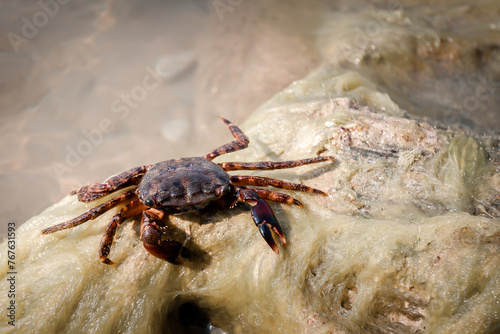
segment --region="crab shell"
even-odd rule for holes
[[[164,211],[166,213],[181,213],[199,210],[218,200],[224,195],[234,190],[228,174],[220,167],[216,164],[200,157],[192,157],[190,158],[174,159],[161,162],[152,167],[144,176],[136,191],[139,198],[145,205]]]

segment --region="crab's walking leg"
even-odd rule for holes
[[[77,194],[80,202],[89,202],[99,198],[105,196],[114,191],[138,184],[141,180],[144,174],[152,165],[147,165],[133,168],[110,178],[103,183],[97,183],[85,186],[77,190],[70,192],[71,195]]]
[[[158,210],[152,209],[143,212],[141,224],[141,231],[140,233],[144,248],[151,254],[154,256],[174,264],[180,264],[179,255],[188,258],[191,256],[191,252],[180,243],[176,241],[168,239],[163,241],[161,237],[163,233],[161,230],[164,226],[162,220],[164,213]]]
[[[333,161],[335,157],[328,156],[323,157],[319,157],[297,160],[279,162],[273,161],[249,162],[223,162],[218,164],[222,169],[226,171],[243,170],[270,170],[279,169],[292,168],[304,165],[317,163],[327,161]]]
[[[245,186],[239,186],[240,189],[248,189],[253,191],[257,193],[258,196],[264,199],[269,200],[275,202],[286,204],[293,204],[303,208],[303,204],[298,200],[287,194],[268,190],[269,189],[253,188],[248,188]]]
[[[293,183],[276,179],[266,177],[254,176],[243,176],[238,175],[234,176],[230,176],[231,183],[234,185],[247,185],[267,187],[270,186],[278,188],[293,190],[319,194],[326,196],[327,194],[320,190],[307,186],[301,184]]]
[[[114,207],[135,197],[136,196],[134,191],[128,191],[96,207],[69,221],[65,222],[46,228],[42,230],[42,234],[49,234],[61,230],[66,229],[77,226],[86,222],[89,220],[92,220]]]
[[[217,148],[211,152],[202,157],[211,161],[216,157],[220,155],[244,149],[248,147],[249,140],[243,132],[234,124],[228,120],[220,117],[223,122],[228,125],[229,129],[236,140],[233,141]]]
[[[261,234],[273,251],[277,254],[279,254],[279,249],[272,235],[271,229],[279,236],[283,245],[287,243],[283,232],[272,210],[265,200],[259,197],[259,196],[253,189],[237,188],[236,193],[236,197],[238,201],[250,204],[252,207],[252,217]]]
[[[137,215],[147,208],[146,206],[142,204],[139,200],[134,200],[122,208],[118,213],[114,215],[107,228],[101,240],[99,252],[99,258],[103,263],[108,264],[115,264],[108,258],[110,250],[114,237],[117,228],[127,219]]]

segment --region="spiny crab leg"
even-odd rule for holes
[[[103,183],[96,183],[89,185],[87,185],[77,190],[70,192],[71,195],[77,194],[80,202],[90,202],[109,194],[120,189],[139,184],[143,176],[151,166],[151,165],[144,166],[136,167],[121,173],[110,178]]]
[[[283,232],[272,210],[265,200],[259,197],[259,196],[254,190],[240,188],[236,190],[236,197],[238,201],[250,204],[252,207],[252,217],[261,234],[273,251],[277,254],[279,254],[279,248],[274,239],[272,234],[271,229],[279,236],[283,245],[286,245],[286,240]]]
[[[277,188],[300,191],[308,193],[313,193],[320,194],[327,197],[327,194],[320,190],[301,184],[284,181],[267,177],[256,176],[240,175],[231,175],[230,178],[232,185],[246,185],[266,187],[271,186]]]
[[[250,189],[255,192],[256,192],[259,197],[263,199],[268,200],[275,202],[292,205],[290,204],[293,204],[303,208],[303,204],[298,200],[291,196],[287,194],[273,191],[267,189],[257,188],[250,188],[245,186],[241,186],[238,188],[243,189]]]
[[[128,219],[133,217],[141,213],[146,207],[138,200],[133,200],[122,208],[119,212],[114,215],[107,228],[101,240],[99,252],[99,258],[103,263],[108,264],[115,264],[108,258],[115,234],[117,229],[122,223]]]
[[[71,220],[46,228],[42,230],[42,234],[49,234],[57,231],[74,227],[96,218],[112,208],[131,199],[135,197],[135,191],[132,190],[124,193],[94,208]]]
[[[325,161],[332,161],[336,158],[329,156],[324,157],[319,157],[288,161],[283,161],[279,162],[273,161],[249,162],[227,162],[217,163],[224,171],[245,170],[268,170],[281,169],[292,168],[304,165],[312,164]]]
[[[244,149],[248,147],[249,140],[245,134],[235,124],[228,120],[221,117],[219,117],[227,126],[228,124],[229,129],[235,140],[231,142],[221,146],[215,149],[211,152],[202,157],[210,161],[217,157],[217,156],[240,150]]]

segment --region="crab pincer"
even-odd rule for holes
[[[283,232],[269,204],[257,194],[257,192],[252,189],[243,188],[237,191],[237,200],[251,205],[252,217],[262,236],[271,248],[276,254],[279,254],[279,248],[275,241],[271,231],[272,230],[279,236],[283,245],[286,245],[286,240]]]
[[[275,241],[271,232],[271,228],[279,237],[283,245],[286,245],[286,240],[281,227],[276,218],[272,210],[266,201],[259,197],[256,204],[251,209],[253,219],[261,234],[265,240],[275,253],[279,255],[279,250],[278,246]]]
[[[174,264],[181,264],[180,255],[184,258],[191,258],[192,254],[190,250],[185,247],[179,242],[170,239],[162,240],[162,230],[164,227],[162,220],[163,214],[160,210],[150,209],[143,212],[141,224],[141,238],[144,247],[148,252],[154,256]]]

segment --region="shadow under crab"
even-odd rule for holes
[[[212,163],[213,159],[220,155],[247,148],[249,140],[236,125],[225,119],[221,118],[228,127],[235,140],[217,148],[204,156],[168,160],[155,164],[136,167],[110,178],[104,182],[87,185],[69,194],[77,194],[80,202],[90,202],[119,190],[134,186],[135,188],[125,192],[69,221],[52,226],[42,230],[42,235],[77,226],[95,218],[119,204],[127,203],[111,220],[101,240],[99,251],[99,258],[103,263],[114,264],[108,257],[117,228],[129,218],[142,214],[140,233],[140,237],[146,250],[154,256],[175,264],[180,264],[180,257],[189,258],[192,253],[182,244],[172,239],[162,239],[165,215],[178,214],[199,211],[213,204],[232,209],[239,201],[251,205],[252,217],[262,236],[275,253],[279,254],[279,248],[273,237],[272,230],[278,236],[282,244],[287,244],[281,227],[266,200],[303,207],[301,202],[287,194],[269,190],[264,187],[272,187],[326,195],[323,191],[304,185],[261,176],[229,175],[227,171],[244,170],[268,170],[288,168],[332,160],[329,156],[282,162],[267,161],[259,162],[232,162]]]

